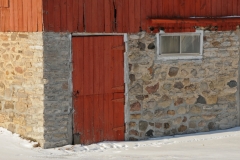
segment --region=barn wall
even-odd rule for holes
[[[167,61],[155,60],[156,50],[156,39],[155,34],[140,33],[136,34],[132,34],[128,36],[128,53],[129,72],[128,95],[128,105],[126,109],[127,115],[127,127],[126,140],[144,139],[152,136],[156,137],[160,136],[209,131],[213,130],[224,129],[237,126],[239,122],[239,113],[237,86],[238,88],[238,74],[239,52],[239,39],[236,32],[212,32],[206,31],[204,34],[204,48],[203,59],[199,60],[169,60]]]
[[[44,89],[44,132],[44,138],[45,142],[43,147],[48,148],[66,145],[72,143],[72,88],[72,75],[71,77],[72,70],[71,63],[72,65],[71,52],[71,35],[67,33],[61,33],[43,32],[43,40],[44,48],[43,55],[44,67],[43,71]]]
[[[0,0],[0,31],[3,32],[38,32],[36,31],[42,32],[43,30],[43,21],[42,4],[42,0]]]
[[[6,128],[11,131],[19,134],[26,138],[31,138],[38,141],[42,145],[44,142],[44,129],[43,125],[44,121],[43,116],[44,106],[43,101],[44,97],[43,92],[44,92],[43,71],[43,47],[42,32],[34,33],[18,32],[20,33],[12,32],[1,32],[0,35],[0,54],[1,52],[0,61],[0,126]]]
[[[126,33],[136,33],[140,31],[140,26],[142,30],[149,31],[148,26],[147,18],[177,18],[200,17],[215,17],[240,15],[240,1],[238,0],[216,0],[191,0],[43,0],[43,6],[44,28],[45,31],[64,32],[104,32],[109,33],[113,32]],[[186,31],[184,30],[192,31],[195,24],[191,25],[177,24],[161,24],[168,31]],[[220,30],[235,30],[237,24],[222,23],[218,26]],[[200,24],[204,26],[210,24]]]

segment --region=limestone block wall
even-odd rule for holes
[[[140,33],[128,35],[128,49],[127,53],[128,57],[128,95],[126,111],[126,119],[127,125],[126,140],[135,140],[144,139],[148,137],[154,137],[187,133],[202,132],[213,130],[224,129],[239,125],[238,82],[239,45],[239,39],[236,32],[231,31],[227,32],[212,32],[206,31],[204,34],[204,51],[202,60],[168,60],[166,61],[156,60],[156,38],[155,34]]]
[[[17,133],[26,138],[30,138],[39,142],[42,147],[47,148],[60,146],[72,143],[72,99],[71,95],[72,91],[72,85],[71,74],[72,70],[71,65],[71,36],[67,33],[50,33],[46,32],[26,33],[18,33],[0,33],[0,127],[4,127],[13,132]]]
[[[44,137],[45,142],[43,147],[46,148],[61,146],[72,143],[72,84],[71,75],[72,71],[71,62],[71,34],[65,33],[61,33],[43,32],[44,53],[43,51],[44,59],[44,66],[43,75],[45,83],[44,86]]]
[[[0,35],[0,126],[8,129],[13,132],[18,133],[24,137],[31,138],[37,140],[40,144],[44,144],[44,130],[43,126],[44,120],[43,116],[44,106],[43,99],[44,101],[44,91],[43,70],[43,46],[42,33],[9,33],[11,32],[5,33],[1,32]]]

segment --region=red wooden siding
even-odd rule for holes
[[[156,18],[178,18],[201,17],[208,17],[235,16],[240,16],[240,0],[43,0],[44,8],[44,23],[45,31],[80,32],[118,32],[122,33],[129,32],[138,32],[141,30],[148,30],[149,25],[147,19]],[[188,24],[161,24],[168,31],[189,31],[193,30],[193,26]],[[229,25],[219,24],[219,30],[227,30],[234,29],[237,24],[227,24]],[[202,25],[208,25],[207,23]]]
[[[6,32],[10,31],[14,32],[32,32],[43,31],[43,23],[42,19],[43,15],[42,10],[42,0],[0,0],[0,31],[2,32]]]
[[[81,142],[83,144],[89,144],[106,140],[124,140],[124,73],[123,50],[117,46],[123,46],[123,36],[96,36],[94,37],[73,37],[73,86],[75,95],[78,94],[74,99],[74,133],[79,133]]]

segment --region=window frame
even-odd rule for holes
[[[167,60],[186,59],[202,59],[203,55],[203,31],[201,30],[196,30],[195,32],[191,32],[177,33],[166,33],[162,31],[156,35],[157,37],[157,60]],[[161,44],[160,39],[161,35],[166,36],[180,36],[180,40],[181,40],[181,36],[198,35],[200,36],[200,53],[175,53],[161,54],[160,49],[161,51]],[[181,50],[181,45],[180,48]]]

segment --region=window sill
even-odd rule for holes
[[[157,60],[165,61],[170,60],[199,60],[203,58],[203,56],[201,55],[159,55],[158,57],[157,55]]]

